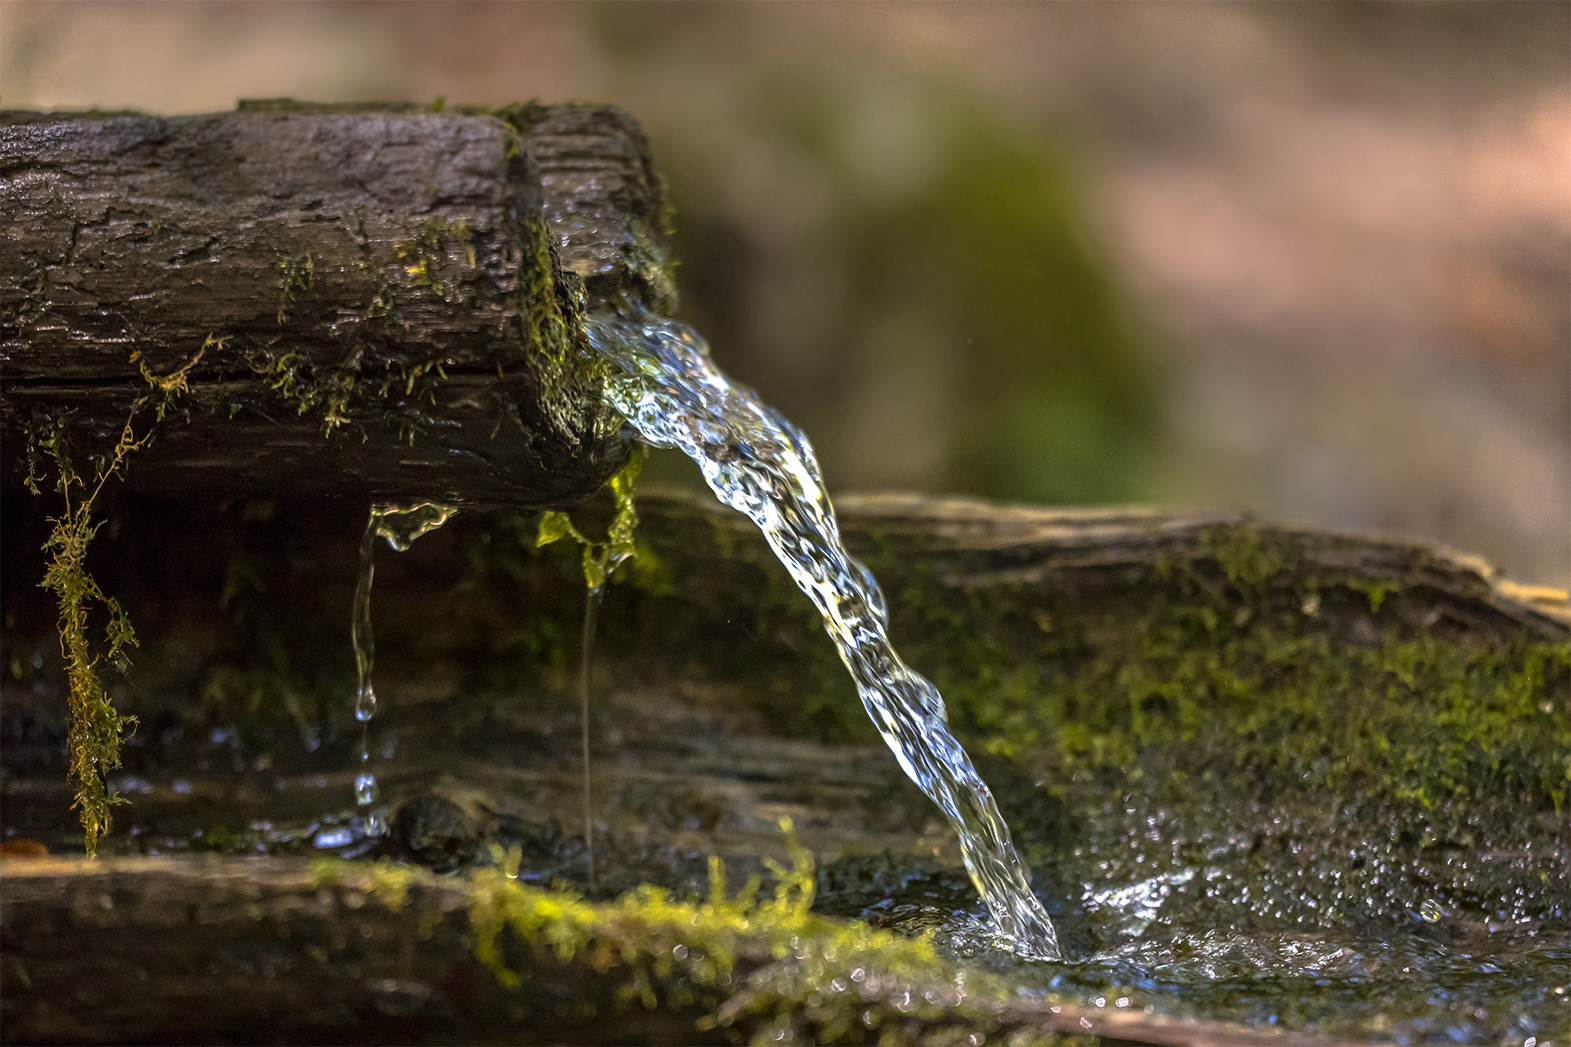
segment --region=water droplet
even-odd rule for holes
[[[1423,900],[1419,912],[1421,918],[1427,923],[1436,923],[1443,917],[1444,912],[1438,902],[1431,898]]]
[[[372,719],[376,711],[377,701],[374,691],[367,681],[361,688],[357,695],[355,707],[355,717],[359,722],[364,723]]]

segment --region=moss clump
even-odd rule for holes
[[[1565,838],[1564,814],[1571,791],[1571,651],[1547,629],[1492,615],[1487,595],[1436,597],[1436,565],[1424,553],[1251,525],[1142,532],[1137,521],[1103,553],[1072,543],[996,547],[985,534],[954,539],[937,530],[864,523],[851,516],[846,535],[888,592],[894,641],[909,665],[933,679],[945,697],[953,730],[979,765],[1032,864],[1055,882],[1047,891],[1074,898],[1084,883],[1144,879],[1168,868],[1211,867],[1251,904],[1319,927],[1353,912],[1384,920],[1400,900],[1415,910],[1437,890],[1471,911],[1496,912],[1491,898],[1510,897],[1513,918],[1564,911],[1564,878],[1538,876]],[[723,512],[673,500],[645,510],[644,538],[662,559],[670,589],[626,592],[628,609],[604,617],[606,645],[642,668],[662,657],[674,672],[707,677],[723,688],[729,713],[755,713],[771,733],[831,739],[874,738],[812,609],[755,534]],[[1388,589],[1376,612],[1366,590],[1372,582]]]
[[[518,854],[500,855],[497,866],[472,873],[468,906],[479,959],[505,988],[520,989],[526,982],[518,967],[547,958],[609,974],[614,981],[613,1005],[696,1012],[695,1034],[725,1029],[758,1042],[905,1042],[920,1029],[923,1036],[990,1031],[1000,1024],[1001,997],[990,995],[986,976],[974,971],[961,976],[938,958],[927,939],[908,939],[858,923],[833,920],[813,913],[814,877],[812,856],[796,842],[785,820],[791,865],[768,862],[777,882],[772,894],[760,895],[760,880],[752,877],[735,895],[728,893],[723,863],[712,857],[709,894],[704,899],[685,899],[648,884],[607,903],[589,903],[573,895],[518,883]]]
[[[137,364],[144,380],[158,395],[155,411],[155,419],[161,422],[180,395],[190,392],[188,381],[190,373],[210,348],[216,353],[223,353],[228,339],[209,334],[192,358],[185,364],[166,375],[154,374],[139,349],[131,354],[130,362]]]
[[[280,326],[284,325],[288,318],[288,307],[293,303],[295,291],[309,291],[314,283],[315,263],[309,252],[293,256],[286,256],[280,259],[279,266],[282,274],[279,301],[276,319]]]
[[[350,407],[360,390],[358,356],[341,366],[330,368],[319,367],[294,350],[276,351],[268,347],[258,349],[247,355],[246,362],[252,371],[267,382],[269,388],[294,404],[298,415],[320,408],[325,435],[331,435],[337,428],[351,424]]]
[[[1283,544],[1264,534],[1257,528],[1244,525],[1225,525],[1205,529],[1200,536],[1200,549],[1221,567],[1229,582],[1255,594],[1262,593],[1268,582],[1287,568],[1293,554]]]
[[[591,902],[569,891],[532,886],[520,879],[520,853],[492,846],[493,865],[473,870],[462,881],[434,880],[420,870],[390,864],[319,860],[312,864],[311,889],[340,887],[395,911],[419,910],[418,934],[456,944],[455,927],[444,926],[455,901],[461,900],[474,956],[499,988],[496,1013],[527,1014],[538,1022],[535,1035],[572,1042],[623,1042],[631,1031],[652,1042],[985,1043],[1057,1043],[1054,1026],[1082,1028],[1033,1001],[1020,1008],[1005,978],[976,968],[961,970],[938,954],[928,937],[913,938],[815,913],[814,857],[797,842],[788,819],[783,821],[787,860],[765,862],[772,884],[751,876],[737,891],[728,884],[724,863],[711,857],[708,891],[675,893],[647,883],[607,902]]]
[[[988,751],[1029,765],[1057,780],[1135,767],[1147,753],[1160,752],[1177,768],[1235,775],[1241,780],[1310,783],[1429,806],[1452,796],[1481,797],[1500,791],[1534,797],[1558,812],[1565,800],[1570,766],[1553,754],[1571,751],[1571,714],[1552,698],[1571,685],[1571,657],[1565,645],[1519,636],[1498,645],[1468,644],[1436,634],[1414,635],[1389,624],[1366,643],[1353,642],[1304,612],[1306,592],[1293,587],[1266,599],[1252,595],[1288,565],[1252,542],[1241,561],[1228,562],[1224,572],[1240,591],[1195,586],[1180,600],[1156,588],[1145,604],[1084,612],[1050,598],[1045,609],[1018,607],[989,626],[950,636],[937,681]],[[1036,649],[1011,665],[1010,654],[1023,646]]]

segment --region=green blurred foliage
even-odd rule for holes
[[[796,420],[816,442],[833,486],[908,486],[1038,502],[1096,503],[1142,496],[1147,465],[1162,434],[1155,360],[1085,229],[1082,193],[1066,143],[970,91],[925,78],[858,77],[806,64],[762,74],[733,105],[739,140],[759,157],[761,189],[737,193],[706,186],[679,138],[666,153],[678,208],[677,239],[684,313],[713,340],[718,360]]]

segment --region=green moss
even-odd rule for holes
[[[1246,525],[1229,525],[1210,528],[1201,533],[1200,548],[1221,566],[1229,581],[1255,594],[1261,593],[1269,582],[1286,568],[1290,554],[1281,544],[1263,536],[1260,530]]]
[[[532,956],[605,973],[617,984],[612,1006],[707,1012],[695,1024],[695,1032],[727,1028],[761,1043],[780,1038],[829,1043],[909,1038],[919,1026],[925,1033],[962,1030],[981,1034],[998,1026],[1004,999],[983,973],[960,975],[938,958],[928,940],[902,938],[862,923],[830,919],[813,913],[813,858],[792,837],[786,821],[790,866],[769,862],[777,885],[765,895],[755,877],[734,894],[729,892],[723,863],[712,857],[709,894],[703,899],[682,898],[648,884],[607,903],[589,903],[574,895],[518,883],[518,854],[498,855],[497,866],[472,873],[468,905],[478,957],[504,987],[519,989],[524,979],[516,965]]]
[[[535,100],[522,103],[511,103],[495,107],[479,107],[467,108],[463,111],[494,116],[513,128],[517,134],[526,134],[547,117],[551,108]]]
[[[1388,595],[1395,591],[1400,591],[1401,583],[1386,579],[1379,580],[1367,579],[1361,579],[1349,582],[1349,587],[1362,594],[1366,597],[1371,614],[1378,614]]]
[[[629,265],[640,284],[643,304],[662,315],[668,315],[675,310],[677,295],[675,276],[675,265],[667,249],[659,245],[646,224],[635,217],[629,217],[628,227],[633,239],[633,249],[630,254]],[[665,224],[664,236],[668,241],[671,235],[672,211],[668,206],[660,218]]]
[[[143,379],[156,393],[155,420],[161,422],[182,395],[189,392],[188,380],[190,373],[210,349],[219,355],[226,349],[228,338],[218,338],[210,332],[192,358],[186,363],[168,374],[161,375],[154,373],[139,350],[131,352],[130,362],[137,364]]]
[[[319,413],[327,437],[344,427],[359,425],[358,418],[388,415],[398,426],[401,437],[411,443],[427,421],[417,409],[395,407],[387,398],[395,387],[413,401],[434,402],[436,377],[445,378],[440,361],[430,360],[414,365],[399,363],[396,370],[379,376],[363,372],[364,354],[351,353],[339,363],[329,364],[288,346],[281,339],[254,345],[244,356],[245,365],[300,414]],[[404,289],[420,289],[443,297],[453,290],[449,273],[453,261],[471,269],[477,264],[472,234],[466,220],[432,216],[415,223],[408,236],[394,244],[394,253],[403,273],[400,281],[366,261],[360,265],[375,285],[365,316],[393,329],[402,326],[398,305]],[[313,288],[316,268],[310,254],[280,257],[279,325],[285,325],[296,294]]]
[[[441,216],[431,216],[419,222],[412,234],[394,245],[395,256],[403,266],[404,275],[410,286],[429,289],[438,296],[445,296],[451,287],[439,274],[449,260],[449,253],[455,251],[467,269],[473,269],[477,263],[471,230],[466,219],[451,220]]]
[[[1503,652],[1474,652],[1435,638],[1404,639],[1388,634],[1376,648],[1340,649],[1329,636],[1284,632],[1269,621],[1238,631],[1211,628],[1199,615],[1184,624],[1176,618],[1145,622],[1127,661],[1112,654],[1092,659],[1073,673],[1050,669],[992,676],[986,689],[953,680],[951,696],[974,716],[987,749],[1011,757],[1056,763],[1059,775],[1127,767],[1149,748],[1184,755],[1183,764],[1196,772],[1225,755],[1224,767],[1245,778],[1268,772],[1273,780],[1319,781],[1329,789],[1358,788],[1393,799],[1414,799],[1426,805],[1448,795],[1520,790],[1547,799],[1558,809],[1565,795],[1565,770],[1544,759],[1546,735],[1562,746],[1571,746],[1566,718],[1538,710],[1550,675],[1564,682],[1568,660],[1562,646],[1522,642]]]
[[[647,883],[607,902],[591,902],[569,891],[532,886],[519,880],[520,853],[493,846],[493,865],[472,870],[460,885],[476,958],[502,988],[534,1001],[560,993],[561,977],[550,970],[569,967],[575,1022],[610,1017],[603,1011],[654,1010],[691,1017],[693,1038],[769,1042],[782,1037],[800,1042],[1032,1042],[1047,1035],[1010,1011],[1009,985],[983,970],[959,970],[938,955],[928,937],[912,938],[815,913],[815,860],[795,839],[789,820],[782,820],[787,861],[765,860],[772,883],[752,877],[737,890],[728,883],[724,863],[711,857],[708,891],[681,895]],[[392,864],[319,859],[312,864],[312,888],[340,887],[367,894],[392,911],[419,904],[426,933],[443,919],[443,906],[411,899],[410,887],[432,883],[424,872]]]
[[[51,520],[52,530],[43,547],[50,558],[40,585],[54,593],[58,604],[60,645],[66,661],[70,711],[69,735],[70,777],[77,787],[73,807],[79,809],[87,854],[94,855],[98,839],[111,829],[110,807],[126,800],[108,793],[107,774],[120,766],[119,751],[123,733],[137,721],[116,712],[98,671],[102,662],[119,666],[125,659],[125,650],[138,642],[121,604],[104,592],[85,569],[88,548],[102,522],[92,520],[94,504],[107,481],[123,467],[128,456],[146,443],[147,437],[135,438],[132,426],[135,416],[134,407],[109,458],[96,474],[91,490],[75,471],[64,443],[62,424],[40,438],[41,447],[54,457],[58,473],[56,486],[65,501],[62,515]],[[89,641],[89,614],[95,607],[108,615],[102,647]]]
[[[314,261],[308,252],[295,256],[285,256],[280,259],[279,265],[282,275],[277,317],[277,322],[281,327],[288,321],[288,307],[293,303],[295,291],[308,291],[313,287],[315,272]]]
[[[913,649],[918,662],[933,658],[940,686],[990,753],[1028,763],[1057,780],[1131,767],[1149,751],[1190,772],[1220,768],[1241,779],[1308,782],[1428,805],[1451,795],[1482,796],[1497,790],[1526,793],[1557,809],[1566,797],[1566,767],[1551,754],[1571,750],[1571,715],[1547,698],[1571,682],[1566,645],[1520,637],[1490,647],[1386,627],[1371,643],[1350,642],[1303,608],[1337,583],[1310,579],[1266,538],[1234,527],[1202,538],[1203,558],[1155,572],[1167,584],[1153,586],[1139,605],[1077,608],[1063,599],[1011,606],[997,590],[986,595],[993,614],[976,616],[951,600],[934,606],[909,597],[896,606],[925,614],[940,640],[925,639]],[[1215,560],[1237,592],[1217,589],[1204,561]],[[1302,580],[1264,596],[1266,584],[1284,576]]]
[[[533,271],[540,278],[530,292],[522,310],[525,326],[526,343],[537,348],[551,364],[561,366],[567,363],[567,355],[574,340],[570,335],[568,319],[579,306],[571,294],[561,295],[555,280],[545,275],[557,273],[560,268],[554,249],[551,245],[543,219],[535,221],[531,231],[535,253]]]
[[[267,345],[258,347],[246,355],[246,364],[278,395],[295,406],[297,415],[319,410],[326,436],[352,422],[351,408],[363,397],[369,395],[360,381],[360,367],[358,354],[336,367],[321,366],[294,350]]]

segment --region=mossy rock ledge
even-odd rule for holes
[[[140,724],[112,786],[128,798],[95,864],[57,856],[0,862],[3,1035],[7,1042],[734,1042],[790,1035],[800,1042],[1286,1042],[1300,1035],[1409,1040],[1563,1036],[1571,938],[1571,661],[1565,593],[1505,584],[1475,560],[1420,545],[1260,524],[1234,515],[1025,509],[920,497],[841,498],[846,540],[883,582],[901,654],[945,691],[953,727],[997,795],[1074,962],[1028,965],[985,947],[950,833],[877,740],[812,611],[745,520],[700,498],[641,494],[640,556],[609,586],[599,623],[592,737],[596,876],[591,884],[583,842],[575,660],[584,596],[577,550],[536,544],[529,514],[463,514],[404,553],[379,552],[375,598],[381,707],[370,733],[391,831],[383,840],[356,838],[349,602],[362,517],[319,504],[243,500],[173,516],[156,497],[125,494],[113,505],[97,577],[139,623],[138,663],[111,689]],[[27,590],[36,521],[6,517],[4,833],[8,852],[79,848],[64,772],[64,698],[47,604]],[[810,909],[781,818],[816,860]],[[756,872],[763,902],[737,900]]]

